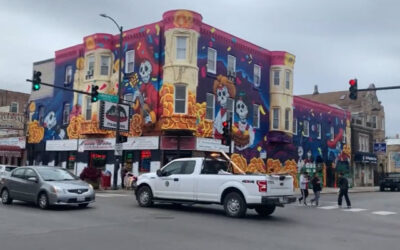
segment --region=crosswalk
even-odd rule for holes
[[[338,210],[350,213],[366,212],[375,215],[382,215],[380,216],[394,215],[398,214],[397,212],[389,211],[372,211],[368,209],[364,208],[341,208],[336,205],[330,205],[326,206],[321,206],[315,207],[322,210]]]

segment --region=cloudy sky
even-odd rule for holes
[[[320,92],[347,90],[349,78],[357,77],[359,88],[366,88],[372,82],[378,87],[400,85],[400,1],[394,0],[301,0],[216,0],[188,1],[150,0],[141,1],[133,0],[11,0],[0,0],[0,44],[1,48],[0,59],[0,88],[30,93],[30,85],[24,80],[31,77],[33,62],[54,57],[54,51],[83,42],[83,37],[97,32],[118,33],[116,27],[109,20],[99,17],[98,13],[105,13],[115,18],[126,30],[135,27],[160,20],[164,11],[181,8],[193,10],[202,14],[204,22],[270,50],[284,50],[296,55],[294,78],[294,94],[312,94],[314,84],[318,84]],[[387,136],[392,136],[400,132],[399,90],[378,91],[378,97],[385,107]]]

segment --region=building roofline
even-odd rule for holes
[[[46,63],[53,61],[54,61],[54,58],[51,58],[47,59],[39,61],[33,63],[33,66],[35,66]]]

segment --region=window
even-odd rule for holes
[[[233,117],[234,109],[234,99],[232,98],[228,98],[227,101],[227,120],[229,120],[229,118],[232,122],[234,121]]]
[[[23,178],[24,174],[25,168],[19,168],[15,170],[12,172],[12,177],[21,178]]]
[[[206,116],[205,118],[210,120],[214,120],[214,119],[215,113],[214,115],[215,107],[215,95],[211,93],[207,93],[206,98]]]
[[[175,84],[175,108],[174,112],[177,113],[186,113],[186,86],[181,84],[177,84],[176,86]]]
[[[253,128],[260,128],[260,112],[259,105],[257,104],[253,104]]]
[[[285,81],[286,89],[290,89],[290,81],[291,73],[290,71],[286,71],[285,74]]]
[[[381,130],[385,130],[385,124],[384,117],[382,117],[381,124]]]
[[[87,67],[88,71],[87,72],[86,79],[89,79],[93,77],[94,73],[94,69],[95,59],[94,55],[91,55],[87,57]]]
[[[65,103],[63,109],[63,125],[67,125],[69,123],[70,109],[70,105],[69,103]]]
[[[321,129],[321,125],[319,122],[317,125],[317,134],[318,132],[317,138],[320,139],[321,139],[321,134],[322,136]]]
[[[230,76],[236,76],[236,58],[234,56],[228,55],[227,70],[227,75]]]
[[[359,134],[359,151],[362,152],[369,152],[369,136],[365,134]]]
[[[162,174],[163,176],[167,176],[175,174],[192,174],[194,171],[195,166],[196,162],[194,161],[176,161],[167,165],[166,167],[162,169]]]
[[[335,136],[334,132],[334,128],[332,125],[330,128],[330,140],[333,141]]]
[[[25,173],[24,174],[24,178],[27,179],[31,177],[37,177],[36,172],[35,174],[34,170],[30,169],[26,169]]]
[[[285,130],[289,130],[290,129],[289,127],[290,113],[290,109],[286,109],[285,112]]]
[[[11,102],[10,107],[10,109],[9,109],[11,113],[18,113],[18,103],[16,102]]]
[[[273,129],[279,129],[279,115],[280,109],[278,108],[273,108]]]
[[[279,86],[280,84],[280,71],[278,70],[274,70],[273,73],[274,81],[273,79],[274,85]]]
[[[109,74],[110,65],[110,61],[111,57],[110,56],[102,55],[101,58],[101,65],[100,74],[103,75],[108,76]]]
[[[125,94],[123,98],[124,102],[125,103],[130,105],[134,102],[133,97],[134,99],[134,94],[132,93],[128,93],[126,94]]]
[[[309,137],[309,121],[305,120],[304,123],[303,132],[305,137]]]
[[[85,111],[86,120],[91,120],[91,110],[92,112],[91,98],[90,96],[86,96],[86,113]]]
[[[254,67],[253,73],[254,75],[254,87],[257,88],[260,86],[261,80],[261,68],[260,66],[255,64]]]
[[[43,125],[44,117],[44,106],[40,106],[39,109],[38,116],[39,124],[42,125]]]
[[[346,139],[347,141],[346,136],[346,129],[344,129],[343,132],[342,139],[342,143],[346,143],[347,142]]]
[[[179,36],[178,36],[176,40],[176,50],[177,48],[176,55],[176,59],[186,59],[186,43],[187,37]]]
[[[130,50],[126,52],[125,57],[125,73],[130,73],[134,72],[134,64],[135,56],[135,52],[134,50]]]
[[[216,68],[217,56],[217,52],[216,50],[212,48],[208,48],[207,61],[207,72],[211,73],[216,74]]]
[[[377,129],[377,116],[372,116],[372,128]]]
[[[294,118],[293,121],[293,129],[292,127],[293,131],[293,134],[296,135],[297,135],[297,118]]]
[[[73,70],[72,65],[68,65],[66,68],[65,73],[65,82],[63,83],[68,84],[72,82],[73,73]]]

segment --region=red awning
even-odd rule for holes
[[[21,157],[21,153],[22,149],[21,148],[17,146],[1,145],[0,146],[0,156],[15,157]]]

